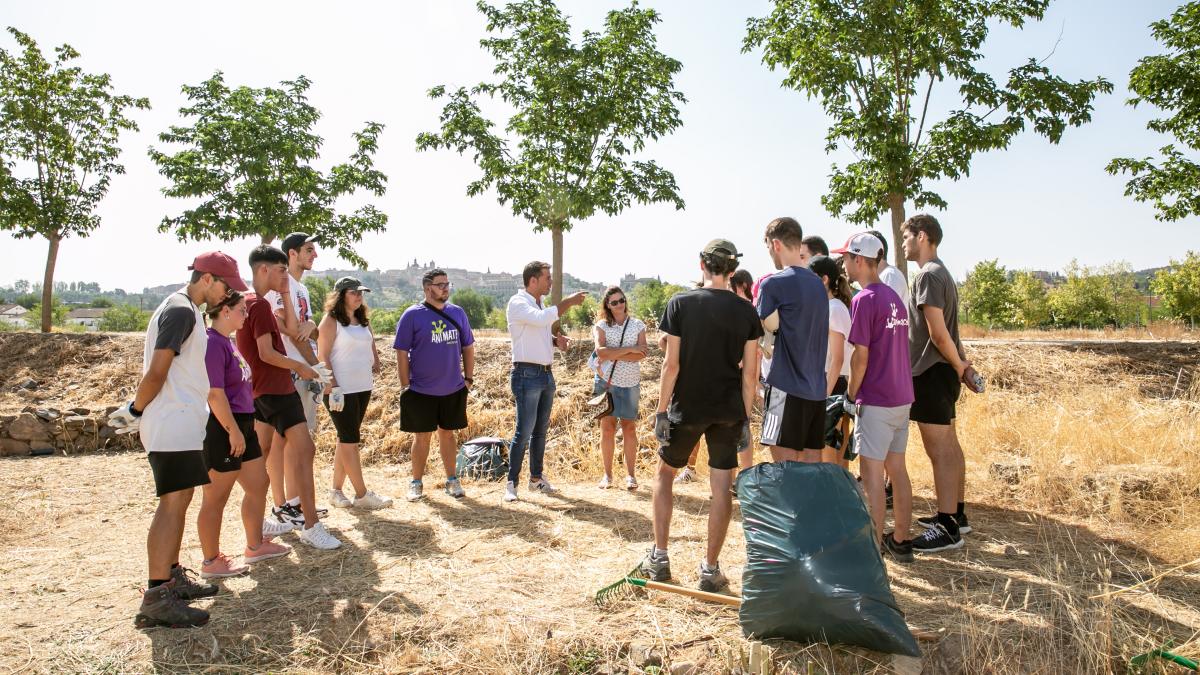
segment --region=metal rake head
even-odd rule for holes
[[[594,602],[598,605],[602,605],[607,602],[624,596],[637,587],[635,578],[638,573],[640,566],[640,562],[620,579],[600,589],[595,593]]]

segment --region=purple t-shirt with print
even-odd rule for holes
[[[441,310],[455,321],[462,330],[462,336],[451,322],[421,303],[409,307],[402,315],[397,324],[394,349],[408,352],[410,368],[410,388],[418,393],[434,396],[444,396],[455,393],[464,387],[461,359],[461,348],[474,344],[473,335],[465,312],[458,306],[448,303]]]
[[[251,371],[249,365],[237,350],[231,338],[222,335],[212,328],[207,328],[208,344],[205,358],[210,388],[223,388],[233,413],[254,413],[251,378]]]
[[[868,364],[856,398],[856,403],[882,407],[894,407],[912,404],[914,400],[912,375],[909,361],[908,314],[904,303],[893,289],[882,283],[872,283],[852,299],[852,323],[848,340],[854,345],[862,345],[868,348]]]

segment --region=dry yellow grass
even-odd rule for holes
[[[561,498],[530,496],[516,506],[501,506],[499,484],[470,483],[468,501],[457,503],[428,486],[429,499],[366,515],[334,510],[329,525],[347,544],[337,552],[316,552],[299,545],[294,556],[262,565],[251,576],[226,581],[224,593],[206,602],[215,619],[201,630],[137,632],[131,626],[144,568],[143,533],[154,504],[149,474],[140,453],[0,460],[0,492],[8,497],[0,525],[0,669],[27,672],[641,672],[633,644],[653,645],[670,663],[691,662],[707,673],[720,669],[727,651],[745,648],[733,611],[660,595],[627,598],[599,609],[589,594],[627,571],[644,551],[650,536],[648,490],[599,492],[595,428],[581,410],[591,390],[581,366],[586,346],[558,369],[559,387],[546,471],[565,488]],[[1080,673],[1124,671],[1129,658],[1172,640],[1178,653],[1200,656],[1200,567],[1182,568],[1129,592],[1092,598],[1148,579],[1200,556],[1200,456],[1197,419],[1200,345],[1184,343],[1067,345],[968,344],[968,350],[992,386],[985,396],[965,396],[960,407],[961,435],[968,458],[971,534],[964,550],[889,567],[895,593],[912,627],[940,636],[923,644],[927,672]],[[0,337],[0,413],[22,406],[12,384],[33,376],[53,406],[116,402],[134,385],[141,342],[132,336],[54,336],[50,339]],[[408,436],[396,431],[395,379],[389,370],[382,379],[367,426],[368,484],[398,496],[406,484]],[[480,343],[479,391],[471,398],[472,435],[510,434],[512,421],[502,341]],[[788,672],[894,672],[886,655],[837,646],[776,643],[774,661]],[[704,540],[707,488],[692,484],[679,490],[672,548],[676,579],[692,585]],[[922,513],[933,493],[928,465],[914,431],[909,460]],[[744,549],[737,513],[723,563],[735,580],[741,573]],[[657,359],[644,364],[643,411],[654,403]],[[327,488],[330,432],[322,429],[318,488]],[[240,534],[231,509],[223,535],[229,549],[236,547]],[[189,523],[183,560],[198,559],[194,529]],[[645,485],[654,457],[644,448],[640,468]],[[640,429],[644,446],[651,439],[647,420]]]

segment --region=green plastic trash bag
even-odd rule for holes
[[[744,633],[756,639],[783,638],[799,642],[821,641],[860,646],[887,653],[920,656],[919,649],[892,594],[870,517],[853,477],[839,466],[825,463],[762,463],[738,475],[737,488],[747,548],[747,562],[742,582],[742,603],[739,616]]]
[[[487,480],[499,480],[506,476],[509,468],[508,457],[508,442],[499,438],[489,437],[480,437],[465,442],[458,450],[456,462],[456,473],[459,477],[463,477]]]

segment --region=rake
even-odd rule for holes
[[[649,580],[635,576],[639,567],[635,567],[621,579],[600,589],[595,595],[596,604],[601,605],[610,600],[623,595],[634,588],[641,588],[678,594],[706,601],[719,603],[734,606],[740,606],[743,601],[740,597],[702,591]]]

